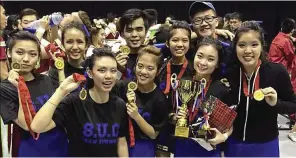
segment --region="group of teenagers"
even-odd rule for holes
[[[280,157],[277,120],[278,114],[289,114],[296,113],[296,100],[288,72],[283,65],[269,62],[264,51],[265,42],[263,30],[258,23],[251,21],[244,22],[237,30],[230,45],[226,45],[215,29],[217,22],[216,10],[210,2],[195,2],[190,6],[189,13],[193,29],[184,21],[174,21],[170,29],[169,38],[165,44],[172,56],[167,59],[162,58],[162,50],[152,45],[143,45],[148,28],[148,22],[142,10],[138,9],[130,9],[123,13],[119,21],[119,31],[130,50],[129,54],[120,51],[116,53],[105,47],[94,48],[89,56],[85,57],[89,42],[88,33],[83,24],[78,22],[70,22],[62,28],[60,40],[65,52],[65,57],[57,56],[53,51],[52,60],[61,60],[64,64],[63,68],[52,66],[47,75],[40,74],[35,71],[41,58],[41,47],[39,39],[33,34],[25,31],[19,31],[12,36],[6,51],[11,63],[18,63],[20,67],[13,66],[9,71],[8,78],[2,81],[0,87],[0,114],[4,124],[13,124],[12,137],[19,137],[19,142],[10,141],[8,149],[16,151],[11,156],[24,157],[68,157],[158,157],[162,156],[169,157],[171,152],[176,157],[221,157],[222,150],[225,157]],[[203,96],[196,96],[206,98],[213,96],[219,99],[238,113],[231,127],[225,134],[213,127],[215,137],[206,141],[216,147],[212,150],[207,150],[198,143],[192,139],[175,137],[174,133],[177,120],[184,117],[188,119],[188,125],[193,123],[199,118],[191,117],[195,110],[192,103],[196,98],[192,98],[188,105],[188,109],[183,109],[173,104],[175,100],[175,89],[171,83],[171,77],[174,73],[178,80],[188,80],[195,81],[206,80],[207,84]],[[21,105],[21,90],[19,83],[23,79],[30,93],[30,98],[34,108],[28,124]],[[258,101],[254,99],[253,95],[256,90],[261,90],[264,96],[264,100]],[[132,81],[138,85],[132,91],[128,84]],[[192,30],[197,34],[197,38],[192,41],[191,36]],[[85,97],[81,98],[82,90],[86,90]],[[77,80],[77,76],[83,77],[87,80]]]

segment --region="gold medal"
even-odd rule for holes
[[[128,85],[128,90],[135,91],[137,88],[137,83],[133,82],[130,82]]]
[[[12,62],[11,66],[12,66],[13,69],[20,69],[21,67],[21,65],[20,64],[16,62]]]
[[[64,68],[64,61],[60,59],[57,59],[54,64],[55,64],[55,67],[60,70]]]
[[[85,100],[87,96],[87,90],[86,92],[85,88],[82,88],[79,94],[79,96],[81,100]]]
[[[119,47],[120,52],[121,52],[127,55],[130,53],[130,48],[127,46],[120,46],[120,49]]]
[[[262,101],[264,98],[264,94],[260,88],[258,91],[257,89],[254,93],[254,99],[257,101]]]

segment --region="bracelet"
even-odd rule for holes
[[[50,103],[50,104],[55,106],[56,107],[58,106],[48,100],[47,102]]]

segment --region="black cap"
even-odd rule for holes
[[[200,10],[206,8],[208,8],[214,10],[216,13],[216,11],[213,5],[211,5],[213,4],[209,2],[205,2],[195,1],[197,2],[193,2],[190,7],[189,10],[189,18],[191,19],[194,14],[195,14]]]

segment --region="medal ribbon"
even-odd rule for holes
[[[18,89],[18,94],[20,99],[21,105],[23,109],[26,124],[32,136],[35,140],[38,140],[40,134],[38,132],[35,136],[35,134],[32,130],[30,126],[32,121],[30,117],[31,115],[32,119],[35,117],[36,113],[33,106],[31,98],[30,93],[23,77],[21,76],[19,76]]]
[[[255,76],[254,80],[255,84],[255,89],[256,90],[252,89],[252,93],[250,92],[249,92],[247,83],[246,78],[246,76],[243,76],[241,73],[241,78],[243,81],[243,87],[244,95],[247,97],[251,97],[253,96],[253,92],[261,88],[259,86],[260,76],[258,74],[259,69],[261,64],[261,60],[259,60],[257,66],[256,65]]]
[[[167,69],[166,80],[166,87],[164,93],[164,94],[168,94],[170,92],[171,84],[171,64],[172,60],[170,60],[167,65]],[[185,57],[185,60],[182,66],[181,70],[178,75],[177,78],[177,80],[180,80],[184,73],[187,67],[188,63],[187,59]]]
[[[132,120],[129,116],[128,120],[129,124],[129,128],[130,142],[130,147],[134,147],[135,145],[135,138],[133,125]]]
[[[62,49],[57,46],[53,43],[48,44],[45,48],[45,50],[50,57],[50,54],[49,53],[53,54],[58,51],[60,52],[58,53],[56,53],[56,57],[58,58],[59,57],[63,57],[61,58],[65,57],[65,54],[62,50]]]
[[[80,85],[82,87],[84,87],[84,85],[86,81],[86,77],[83,75],[76,73],[74,73],[73,76],[73,78],[76,83],[82,81]]]

